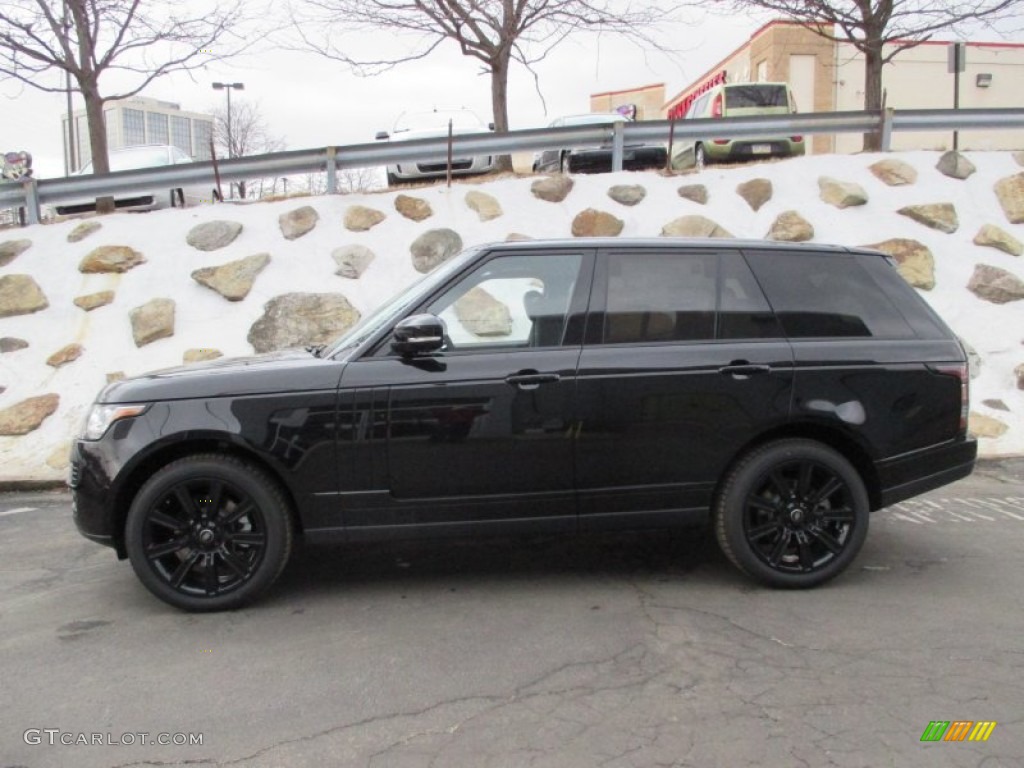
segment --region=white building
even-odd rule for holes
[[[134,97],[127,99],[107,102],[104,106],[104,117],[107,129],[108,149],[145,144],[169,144],[180,148],[197,160],[210,159],[214,117],[208,114],[183,111],[178,104],[141,97]],[[73,162],[68,150],[68,120],[66,114],[62,118],[62,126],[65,166],[73,173],[91,160],[91,153],[86,115],[84,108],[74,112],[75,131],[74,140],[75,152]]]

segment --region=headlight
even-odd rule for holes
[[[148,404],[125,405],[113,404],[95,404],[91,407],[80,437],[85,440],[95,441],[102,437],[113,423],[122,419],[136,416],[141,414],[148,408]]]

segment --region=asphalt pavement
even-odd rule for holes
[[[757,588],[732,569],[704,530],[564,538],[546,537],[300,549],[268,598],[240,612],[188,615],[158,602],[138,583],[129,565],[75,532],[66,493],[0,494],[0,768],[59,766],[366,766],[376,768],[518,768],[820,766],[1021,766],[1024,753],[1024,461],[988,462],[969,480],[875,514],[865,547],[849,571],[826,587],[800,593]],[[994,723],[986,741],[920,741],[932,722]]]

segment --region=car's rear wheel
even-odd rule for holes
[[[717,497],[714,510],[714,526],[719,544],[726,556],[741,570],[758,581],[774,587],[803,588],[816,586],[837,576],[854,560],[864,541],[868,530],[869,503],[864,484],[856,469],[838,452],[818,442],[802,439],[786,439],[767,444],[746,455],[729,473]]]
[[[705,149],[702,143],[696,143],[694,150],[694,162],[696,170],[704,170],[708,163]]]
[[[287,563],[292,543],[292,528],[287,503],[278,485],[260,469],[233,457],[213,455],[196,455],[174,461],[156,472],[137,493],[128,512],[125,533],[126,549],[137,576],[153,594],[173,606],[190,611],[212,611],[236,608],[256,598],[274,582]]]

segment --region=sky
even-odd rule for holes
[[[155,81],[142,95],[178,103],[184,110],[206,112],[224,104],[224,91],[212,91],[213,81],[244,82],[245,91],[232,93],[233,103],[240,98],[256,103],[272,136],[283,137],[289,150],[374,141],[375,132],[390,129],[401,112],[444,107],[466,107],[476,112],[485,123],[491,120],[489,76],[481,74],[477,60],[462,56],[454,43],[447,43],[427,58],[369,78],[347,73],[343,65],[314,54],[275,49],[256,56],[215,65],[190,75],[179,73]],[[559,115],[589,111],[589,94],[662,82],[666,83],[666,97],[673,95],[747,39],[764,20],[714,17],[704,20],[693,17],[689,23],[659,30],[666,46],[675,49],[671,54],[647,51],[613,36],[579,35],[564,42],[553,55],[536,67],[543,100],[538,96],[533,77],[520,66],[512,70],[509,87],[510,120],[513,130],[543,126]],[[0,151],[30,151],[38,178],[63,175],[60,119],[66,112],[65,94],[45,94],[10,80],[0,80]],[[395,45],[393,36],[383,32],[378,37],[381,44]],[[55,73],[49,76],[52,82],[61,79]],[[75,96],[75,109],[84,105]]]

